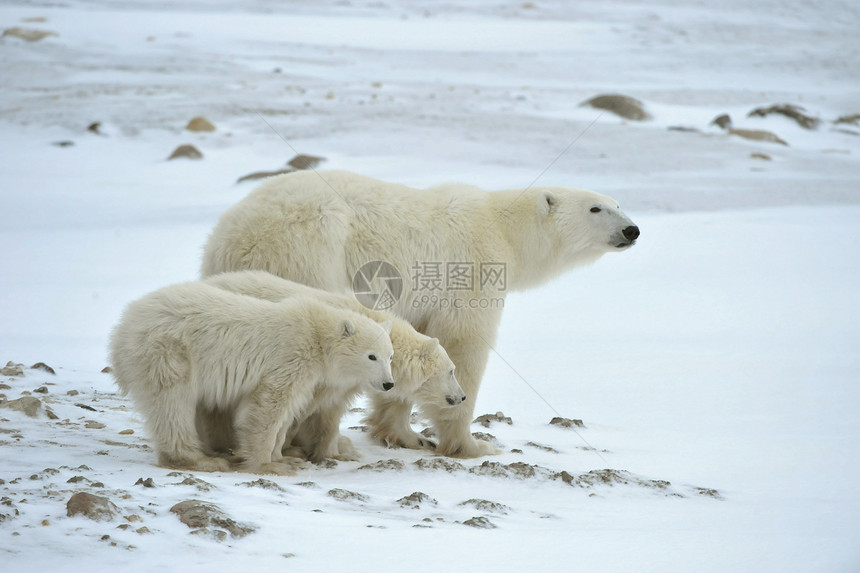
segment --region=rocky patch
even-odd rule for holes
[[[177,516],[181,522],[192,529],[191,534],[211,537],[219,541],[225,540],[228,534],[234,538],[242,538],[257,530],[255,526],[239,523],[228,516],[215,504],[198,500],[186,500],[171,507],[169,511]]]
[[[119,508],[108,499],[104,497],[98,496],[85,492],[77,492],[68,501],[66,505],[67,509],[67,516],[72,517],[78,515],[97,521],[110,521],[120,514]]]
[[[645,110],[642,102],[636,99],[625,95],[617,94],[602,94],[594,97],[581,103],[580,106],[587,106],[607,111],[625,119],[636,121],[643,121],[651,119],[651,115]]]

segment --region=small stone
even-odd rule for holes
[[[74,146],[74,142],[70,140],[62,140],[60,141],[52,142],[52,145],[63,148],[66,147],[70,147]]]
[[[270,481],[261,478],[251,482],[244,482],[235,485],[242,485],[248,487],[259,487],[265,489],[269,489],[282,492],[287,491],[277,484],[277,483]]]
[[[75,403],[75,406],[79,407],[86,410],[95,412],[98,411],[94,408],[88,405],[80,403]]]
[[[768,131],[762,130],[738,129],[729,129],[728,134],[738,136],[749,140],[775,143],[788,146],[788,143],[783,140],[773,133]]]
[[[31,369],[35,369],[42,370],[50,374],[56,374],[54,369],[43,362],[38,362],[29,367]]]
[[[457,505],[464,506],[469,506],[484,512],[501,514],[503,515],[507,514],[510,508],[504,504],[481,499],[476,499],[472,498]]]
[[[152,478],[150,477],[145,479],[140,477],[134,485],[141,485],[144,487],[149,488],[153,488],[157,487]]]
[[[32,391],[35,393],[46,394],[49,392],[47,386],[42,386]]]
[[[606,94],[599,95],[579,104],[582,106],[589,106],[598,109],[602,109],[615,114],[625,119],[640,121],[651,119],[651,116],[644,109],[643,103],[634,98],[628,96],[617,94]]]
[[[181,158],[194,159],[192,160],[202,159],[203,155],[197,148],[189,144],[185,144],[177,147],[167,159],[170,160]]]
[[[727,114],[722,114],[713,119],[710,125],[716,125],[722,129],[726,130],[731,128],[732,124],[731,117]]]
[[[481,516],[477,516],[463,522],[463,524],[472,527],[486,529],[493,529],[497,527],[488,518]]]
[[[569,428],[576,427],[583,428],[585,427],[583,421],[580,419],[571,419],[560,417],[553,417],[550,422],[551,425],[558,425],[564,428]]]
[[[103,135],[100,131],[101,126],[101,122],[94,122],[89,125],[88,124],[87,130],[97,135]]]
[[[403,507],[409,507],[415,509],[420,509],[421,504],[434,506],[438,505],[438,501],[425,494],[422,492],[413,492],[413,493],[396,501]]]
[[[126,429],[119,432],[117,433],[120,435],[132,435],[134,434],[134,430],[132,429]]]
[[[860,125],[860,114],[852,114],[850,115],[841,116],[835,120],[835,124],[843,124]]]
[[[89,479],[84,476],[78,475],[72,477],[68,479],[66,483],[79,483],[83,481],[90,481]]]
[[[335,488],[328,491],[329,496],[341,501],[353,501],[366,502],[370,499],[366,495],[338,488]]]
[[[66,394],[69,396],[75,396],[79,395],[79,391],[77,390],[69,390]]]
[[[48,37],[59,35],[54,32],[42,30],[17,27],[12,27],[4,30],[1,37],[14,37],[29,42],[36,42]]]
[[[492,421],[493,422],[502,422],[512,426],[512,421],[510,417],[507,417],[500,411],[493,414],[488,414],[480,416],[473,421],[473,423],[479,423],[485,427],[489,428]]]
[[[106,425],[102,423],[92,420],[87,420],[85,423],[85,428],[90,429],[102,429],[106,427]]]
[[[144,526],[134,531],[137,533],[142,535],[145,534],[150,534],[152,533],[148,528]]]
[[[30,417],[37,417],[42,406],[41,401],[37,398],[29,396],[25,396],[21,398],[0,403],[0,407],[18,411],[21,412]]]
[[[770,161],[772,160],[771,156],[770,156],[766,154],[757,152],[754,152],[750,154],[750,158],[755,159],[763,160],[766,161]]]
[[[50,521],[46,519],[41,521],[41,526],[50,526]]]
[[[53,412],[53,411],[50,407],[46,406],[45,409],[46,414],[48,418],[52,420],[56,420],[60,418]]]
[[[107,373],[106,374],[112,373],[112,369],[110,366],[106,366],[99,372],[103,373]]]
[[[184,129],[194,132],[214,132],[216,129],[215,125],[208,120],[204,117],[198,116],[190,120]]]
[[[119,508],[108,499],[84,492],[78,492],[71,497],[67,503],[67,515],[71,517],[76,515],[80,515],[97,521],[113,519],[119,512]]]

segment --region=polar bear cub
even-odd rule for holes
[[[432,425],[443,418],[442,413],[462,403],[466,397],[456,378],[454,364],[438,340],[419,333],[406,321],[388,314],[368,309],[351,295],[327,292],[278,277],[264,271],[239,271],[220,274],[204,279],[204,283],[233,292],[273,301],[303,297],[312,297],[334,307],[354,311],[380,322],[391,321],[390,337],[395,351],[392,367],[395,384],[394,390],[384,393],[398,404],[397,412],[404,409],[411,412],[413,401]],[[323,387],[316,397],[304,420],[290,429],[285,437],[285,450],[317,462],[325,458],[348,460],[358,459],[358,455],[348,438],[339,434],[339,422],[357,392],[337,394],[335,390],[345,388],[341,385]],[[369,423],[372,436],[391,446],[403,446],[413,448],[434,448],[434,443],[411,429],[408,416],[391,416],[379,409],[374,392],[371,399],[377,407],[365,421]]]
[[[335,385],[353,386],[363,384],[381,391],[394,387],[391,369],[393,347],[385,327],[363,315],[329,306],[310,297],[297,297],[277,303],[229,292],[198,281],[170,286],[147,295],[129,305],[112,334],[110,345],[111,362],[117,385],[130,396],[144,416],[146,427],[155,444],[161,466],[207,471],[229,471],[229,461],[208,454],[194,424],[197,407],[234,412],[235,452],[242,470],[257,473],[293,474],[295,468],[272,457],[278,434],[300,417],[320,387]]]

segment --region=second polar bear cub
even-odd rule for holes
[[[237,458],[241,459],[240,469],[255,473],[293,474],[294,467],[281,461],[279,448],[275,451],[277,437],[303,413],[320,386],[366,384],[379,391],[394,387],[391,369],[393,348],[385,326],[359,314],[332,307],[307,296],[272,302],[229,292],[198,281],[165,287],[129,304],[112,335],[110,347],[113,372],[117,385],[130,396],[145,418],[145,424],[157,451],[160,465],[205,471],[225,471],[231,468],[228,460],[212,456],[205,450],[194,421],[198,407],[233,411]]]
[[[367,308],[350,295],[327,292],[278,277],[264,271],[239,271],[223,273],[204,279],[205,283],[229,291],[272,301],[305,297],[311,297],[334,307],[357,312],[379,322],[391,321],[390,337],[395,353],[392,365],[395,387],[384,395],[392,400],[405,403],[409,411],[413,402],[433,425],[442,412],[459,406],[466,397],[456,378],[454,364],[437,339],[418,333],[406,320]],[[284,451],[318,462],[325,458],[356,460],[360,457],[349,439],[339,434],[339,422],[360,388],[349,390],[343,385],[320,389],[305,414],[284,436]],[[375,411],[367,420],[372,436],[391,446],[405,446],[413,448],[435,447],[432,441],[411,429],[408,420],[382,415]],[[202,420],[217,449],[229,448],[231,440],[224,432],[229,428],[229,417],[218,419],[218,412],[201,411]],[[371,398],[374,403],[382,393],[372,393]]]

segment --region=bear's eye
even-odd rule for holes
[[[592,207],[590,210],[591,213],[597,213],[601,212],[601,208],[599,207]]]
[[[371,354],[367,357],[372,361],[376,361],[377,359],[376,355],[375,354]]]
[[[389,358],[389,362],[391,362],[393,359],[394,355],[392,354]]]

